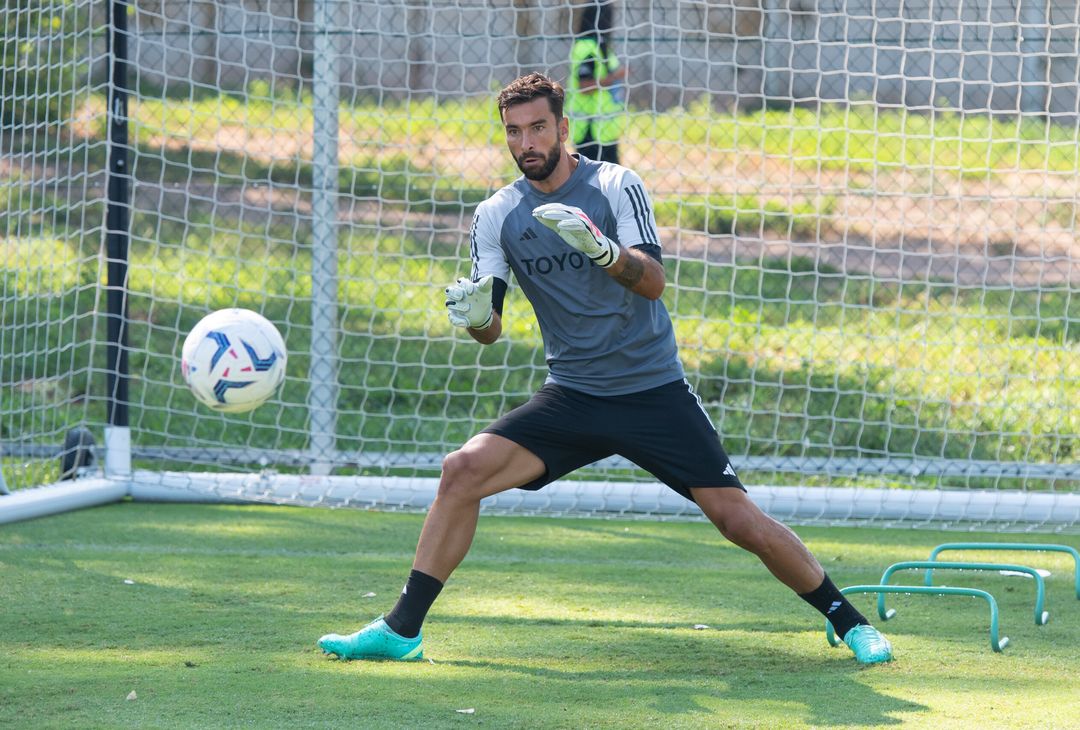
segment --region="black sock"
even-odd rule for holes
[[[857,625],[868,625],[870,622],[844,597],[826,574],[821,585],[813,591],[798,595],[824,615],[832,624],[838,636],[843,638],[851,628]]]
[[[407,638],[412,638],[418,635],[427,613],[443,587],[443,583],[431,576],[414,569],[410,573],[406,584],[395,606],[383,619],[395,633]]]

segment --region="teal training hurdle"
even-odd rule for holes
[[[856,593],[878,593],[954,595],[979,597],[987,601],[990,609],[990,645],[993,652],[1002,652],[1009,642],[1007,637],[999,637],[999,613],[997,604],[993,596],[988,592],[971,588],[880,585],[857,585],[843,588],[839,591],[845,595]],[[832,623],[826,620],[826,638],[831,646],[838,646],[841,642],[836,636]]]
[[[1080,552],[1073,548],[1065,545],[1057,544],[1015,543],[954,542],[941,544],[935,547],[930,553],[929,560],[935,561],[940,553],[947,550],[1007,550],[1053,552],[1064,552],[1072,555],[1075,567],[1074,588],[1077,599],[1080,599]],[[927,580],[931,580],[929,571],[927,571]]]
[[[1025,566],[1005,564],[934,561],[906,561],[896,563],[888,567],[882,575],[880,583],[886,585],[893,573],[903,570],[926,569],[925,585],[932,586],[932,571],[942,569],[988,571],[1007,571],[1029,575],[1035,580],[1036,591],[1034,617],[1036,625],[1045,625],[1049,619],[1049,613],[1044,610],[1045,594],[1045,580],[1036,569]],[[879,593],[877,601],[878,614],[884,621],[892,618],[896,613],[895,609],[885,609],[885,593]]]

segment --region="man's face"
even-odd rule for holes
[[[502,113],[507,143],[511,153],[524,176],[529,180],[540,181],[547,179],[557,166],[563,153],[563,146],[568,130],[568,124],[565,118],[557,121],[547,99],[543,97],[527,102],[510,106]]]

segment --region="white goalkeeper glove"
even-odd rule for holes
[[[480,330],[488,328],[493,320],[492,292],[493,276],[488,275],[475,282],[465,278],[459,278],[456,283],[445,288],[446,299],[445,304],[451,324],[458,327]]]
[[[558,203],[550,203],[536,207],[531,214],[543,224],[558,234],[566,243],[587,256],[595,263],[604,268],[608,268],[618,260],[621,247],[606,237],[583,211],[579,208]]]

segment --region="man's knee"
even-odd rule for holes
[[[478,483],[478,464],[475,454],[463,449],[451,452],[445,456],[442,462],[442,471],[437,496],[453,498],[471,498],[470,489]]]
[[[749,551],[759,555],[769,550],[772,543],[771,526],[757,520],[732,518],[725,521],[720,530],[729,541]]]
[[[695,490],[695,498],[703,511],[710,520],[727,539],[738,546],[756,553],[768,549],[773,531],[779,525],[756,506],[742,491],[729,488],[716,488],[707,490]]]
[[[537,456],[515,443],[503,437],[481,432],[461,448],[446,455],[443,460],[439,491],[440,497],[476,500],[529,482],[543,475],[545,468],[544,464]]]

